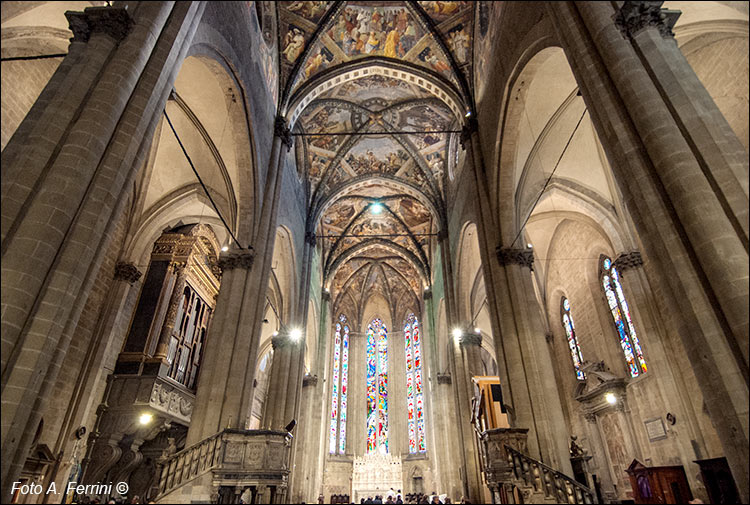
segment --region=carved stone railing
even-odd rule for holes
[[[223,431],[173,455],[163,463],[159,484],[159,495],[168,493],[182,484],[214,468],[219,463],[223,439]]]
[[[596,503],[595,495],[590,489],[571,478],[526,455],[511,447],[505,445],[505,451],[508,457],[508,463],[512,470],[514,478],[533,488],[534,492],[539,498],[552,500],[557,503],[578,504],[591,504]],[[538,499],[532,501],[538,503]]]
[[[221,488],[234,488],[239,491],[248,486],[252,486],[261,494],[265,488],[274,487],[273,502],[278,503],[285,499],[289,470],[288,466],[291,438],[286,431],[227,429],[171,456],[163,462],[159,483],[159,501],[167,495],[178,492],[180,487],[190,483],[192,495],[210,496],[212,502],[216,502]],[[198,477],[210,473],[210,477],[202,480]],[[256,501],[262,497],[256,494]]]

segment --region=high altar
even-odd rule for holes
[[[390,489],[399,490],[403,489],[401,457],[388,454],[371,453],[354,459],[353,467],[352,486],[353,503],[359,503],[361,498],[373,497],[379,495],[385,497]]]

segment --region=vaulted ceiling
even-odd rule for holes
[[[473,44],[474,3],[470,2],[308,2],[278,2],[280,89],[280,109],[286,112],[297,140],[295,149],[300,173],[307,179],[310,215],[321,247],[324,282],[334,296],[334,306],[354,314],[360,312],[371,295],[380,294],[392,304],[395,315],[398,303],[418,309],[423,289],[430,284],[432,238],[442,227],[444,216],[444,185],[447,172],[456,162],[459,148],[458,133],[465,112],[471,108],[470,82]]]

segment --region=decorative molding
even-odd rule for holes
[[[157,378],[154,382],[149,401],[149,405],[156,410],[163,412],[176,419],[185,422],[189,425],[194,405],[195,399],[194,395],[175,386],[169,384],[161,378]]]
[[[120,280],[125,281],[132,284],[138,281],[142,275],[142,272],[138,270],[136,266],[130,262],[126,262],[120,261],[116,263],[115,267],[114,280]]]
[[[627,0],[615,14],[614,19],[615,24],[625,38],[632,39],[642,30],[651,27],[656,27],[663,38],[673,38],[675,34],[671,31],[677,20],[681,14],[681,11],[661,8],[663,1]]]
[[[318,385],[318,379],[317,375],[306,374],[303,378],[303,384],[302,382],[303,387],[314,386]]]
[[[437,383],[440,384],[451,384],[452,382],[451,374],[448,372],[444,373],[438,373],[437,376]]]
[[[628,270],[634,268],[639,267],[643,265],[643,261],[641,253],[638,251],[633,251],[626,253],[622,253],[615,259],[613,263],[614,265],[621,274]]]
[[[74,36],[70,42],[88,42],[92,33],[103,33],[113,38],[116,42],[120,42],[129,34],[132,29],[134,24],[133,20],[126,9],[117,7],[88,7],[83,12],[69,11],[64,13],[69,23],[69,27]]]
[[[221,253],[219,260],[218,265],[222,272],[233,269],[239,268],[248,270],[251,269],[254,261],[254,251],[251,247],[247,249],[236,249]]]
[[[516,264],[528,268],[533,271],[533,266],[534,258],[532,249],[526,249],[506,248],[498,247],[496,251],[499,263],[504,266],[507,265]]]
[[[275,120],[274,127],[274,135],[280,138],[288,150],[293,146],[293,139],[289,128],[286,119],[278,115]]]

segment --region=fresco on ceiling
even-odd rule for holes
[[[487,80],[487,72],[490,70],[488,66],[492,56],[492,41],[497,38],[497,31],[500,27],[500,16],[503,2],[480,2],[476,12],[477,26],[475,40],[474,61],[474,82],[476,102],[479,103],[484,93]]]
[[[400,131],[433,131],[449,129],[454,120],[452,112],[443,102],[436,99],[431,99],[420,102],[411,102],[391,108],[383,114],[383,118],[390,124]]]
[[[346,108],[333,105],[321,106],[314,106],[310,105],[300,119],[301,125],[304,131],[325,134],[333,134],[349,132],[353,129],[351,122],[351,112]],[[309,143],[313,146],[328,151],[333,155],[344,141],[347,137],[343,135],[323,135],[309,137]]]
[[[394,4],[390,3],[378,5],[374,2],[355,3],[350,1],[329,23],[311,47],[300,72],[296,76],[291,89],[295,90],[306,80],[328,68],[350,61],[375,56],[408,61],[437,72],[457,86],[457,81],[454,76],[446,54],[435,41],[433,37],[405,3]],[[463,39],[464,34],[468,36],[470,29],[456,35],[456,48],[465,43],[470,45],[469,38]],[[470,16],[464,22],[470,24]]]
[[[279,37],[279,61],[281,65],[282,84],[286,82],[295,64],[304,51],[318,25],[328,8],[332,6],[334,2],[318,1],[283,1],[277,3],[279,11],[279,24],[280,28]],[[270,4],[272,2],[263,2]]]
[[[369,173],[382,173],[393,174],[397,173],[404,163],[409,160],[409,156],[393,138],[382,136],[364,137],[350,149],[345,158],[345,162],[356,174],[361,175]]]
[[[429,224],[431,220],[431,213],[419,202],[412,198],[401,198],[398,203],[397,209],[400,216],[408,227],[420,227]]]
[[[419,1],[420,6],[424,9],[425,13],[432,18],[435,23],[439,24],[452,16],[459,14],[471,8],[472,1]]]
[[[349,81],[328,91],[320,96],[334,98],[343,98],[354,103],[361,103],[373,98],[385,98],[391,103],[398,101],[407,99],[420,98],[431,96],[421,88],[401,80],[390,77],[379,75],[368,75],[368,76]]]
[[[258,27],[261,32],[262,43],[258,44],[259,51],[252,53],[258,55],[260,59],[260,65],[262,69],[266,87],[272,97],[274,105],[278,105],[279,86],[278,63],[277,59],[278,55],[277,49],[275,45],[275,37],[276,25],[275,16],[273,12],[273,5],[266,2],[251,2],[247,2],[248,7],[255,16],[263,19],[258,19],[259,25]]]

